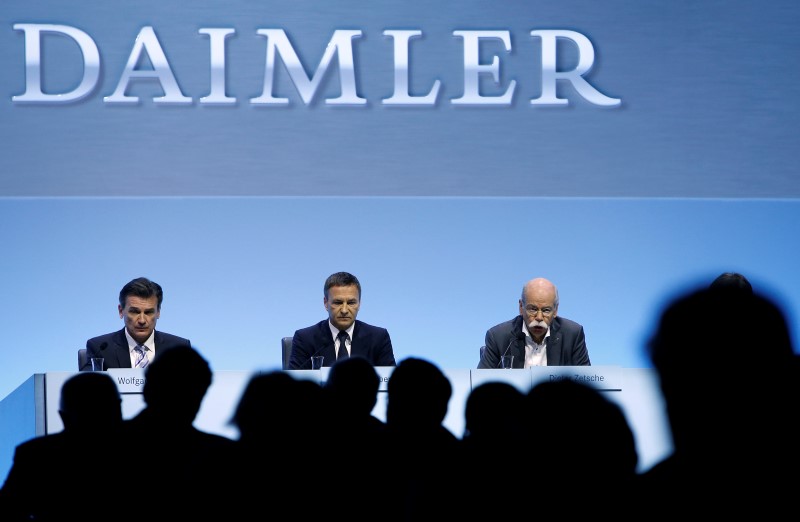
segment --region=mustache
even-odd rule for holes
[[[529,329],[531,329],[537,326],[545,328],[547,328],[547,323],[546,323],[542,320],[543,321],[536,320],[532,320],[527,325]]]

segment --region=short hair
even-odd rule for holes
[[[194,403],[199,408],[202,399],[212,383],[213,373],[208,362],[196,348],[184,345],[180,345],[159,351],[152,363],[148,364],[145,370],[145,383],[143,391],[145,401],[150,407],[156,400],[159,404],[168,403],[173,404],[187,399],[190,404]]]
[[[741,341],[741,312],[748,312],[760,329],[758,344],[759,361],[763,364],[779,366],[792,359],[794,353],[786,319],[782,310],[777,303],[762,295],[724,288],[700,288],[680,297],[668,305],[662,313],[656,331],[648,346],[650,357],[663,381],[668,371],[684,375],[701,368],[704,374],[710,366],[721,369],[703,378],[717,377],[723,368],[736,365],[738,361],[747,356],[751,345]],[[688,365],[685,358],[686,353],[692,353],[692,363]]]
[[[59,410],[74,416],[79,414],[88,419],[98,407],[105,408],[119,407],[121,396],[115,383],[106,372],[81,372],[66,380],[62,386],[60,395]]]
[[[752,285],[744,275],[734,272],[725,272],[714,279],[710,285],[710,289],[721,290],[729,290],[742,291],[749,295],[753,294]]]
[[[551,282],[553,284],[554,292],[554,297],[553,306],[557,311],[559,304],[559,294],[557,286]],[[525,290],[527,286],[527,283],[523,285],[521,295],[521,299],[522,303],[527,303],[525,296]]]
[[[345,406],[348,410],[360,413],[369,414],[375,406],[380,386],[380,376],[368,360],[359,356],[352,356],[335,362],[331,367],[329,375],[323,387],[339,398],[338,402]]]
[[[132,296],[143,298],[157,297],[157,307],[159,311],[163,300],[163,291],[160,285],[144,277],[139,277],[128,282],[122,289],[119,294],[119,300],[120,306],[124,308],[126,304],[127,297]]]
[[[338,272],[329,276],[326,280],[324,286],[324,293],[325,297],[328,297],[328,292],[331,287],[338,286],[356,286],[358,291],[359,300],[361,296],[361,286],[359,280],[352,274],[345,272]]]
[[[449,402],[452,395],[452,386],[448,378],[437,365],[425,359],[409,357],[400,362],[392,372],[387,385],[388,399],[386,417],[388,425],[408,428],[412,426],[429,426],[441,424],[446,416]]]
[[[65,381],[61,389],[59,410],[65,429],[75,432],[95,432],[99,429],[110,428],[122,422],[121,397],[116,384],[107,372],[79,372]]]

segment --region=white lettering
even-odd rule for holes
[[[453,35],[464,39],[464,89],[462,97],[451,99],[452,104],[457,105],[511,105],[516,82],[512,80],[502,96],[482,96],[479,91],[479,78],[481,74],[490,73],[496,85],[498,84],[500,72],[499,65],[499,59],[495,54],[490,65],[481,64],[479,60],[480,39],[497,39],[503,42],[506,51],[511,51],[510,35],[508,31],[454,31]]]
[[[11,97],[15,103],[54,104],[81,100],[91,95],[98,86],[101,67],[100,53],[94,39],[79,29],[64,25],[19,23],[12,26],[25,34],[25,93]],[[324,79],[337,62],[340,94],[325,100],[328,105],[364,107],[369,102],[358,93],[353,40],[362,37],[362,30],[334,30],[313,75],[308,75],[284,29],[258,29],[256,33],[267,40],[262,90],[259,96],[249,99],[252,106],[289,106],[289,99],[276,94],[276,64],[280,58],[286,69],[289,80],[306,106],[318,96]],[[604,107],[619,107],[622,100],[606,96],[584,78],[594,66],[595,50],[590,40],[583,34],[569,30],[532,30],[530,36],[541,41],[540,96],[530,99],[530,106],[567,106],[571,101],[566,97],[559,97],[557,89],[568,83],[576,93],[591,104]],[[511,106],[517,83],[515,79],[503,80],[500,57],[492,54],[490,63],[480,62],[488,55],[486,46],[499,42],[507,53],[512,51],[511,34],[509,30],[455,30],[452,35],[463,40],[463,62],[464,82],[462,95],[449,100],[455,106]],[[139,31],[115,89],[104,101],[109,104],[137,104],[140,97],[128,93],[129,88],[141,82],[157,83],[165,95],[152,98],[155,104],[193,104],[193,98],[184,95],[153,27],[147,25]],[[394,65],[393,94],[381,101],[384,106],[435,106],[443,89],[443,82],[436,78],[425,95],[411,95],[410,40],[422,37],[422,31],[417,29],[390,29],[383,32],[384,37],[392,39]],[[67,37],[78,45],[82,57],[83,73],[79,85],[67,92],[45,92],[43,81],[46,69],[43,43],[47,34]],[[199,98],[199,104],[235,106],[238,98],[228,95],[226,56],[228,39],[237,32],[232,28],[201,28],[197,32],[209,39],[209,89],[207,95]],[[557,70],[557,50],[563,41],[576,47],[578,63],[570,70]]]
[[[159,41],[152,27],[147,26],[142,28],[137,36],[129,58],[116,89],[111,96],[105,97],[104,102],[112,104],[136,104],[140,99],[136,96],[129,96],[125,94],[132,79],[156,79],[160,83],[165,96],[153,98],[153,102],[160,104],[192,104],[192,98],[183,95]],[[137,65],[142,59],[142,53],[145,53],[153,68],[149,69],[136,69]]]
[[[312,78],[309,77],[283,29],[258,29],[257,34],[267,37],[266,65],[263,90],[261,96],[251,99],[251,103],[257,105],[289,105],[288,98],[273,96],[274,75],[276,52],[280,55],[292,81],[306,106],[312,101],[321,81],[332,61],[334,56],[338,57],[341,94],[338,98],[327,99],[325,103],[333,105],[366,105],[366,99],[359,97],[357,93],[353,55],[352,39],[362,36],[361,30],[336,30],[328,44],[321,60]]]
[[[22,95],[12,96],[12,101],[26,103],[61,103],[77,101],[89,95],[96,87],[100,71],[100,56],[97,46],[90,36],[81,30],[69,26],[49,24],[14,24],[13,28],[25,32],[26,91]],[[41,66],[42,61],[41,50],[41,40],[43,33],[61,34],[71,38],[78,44],[82,55],[83,67],[83,76],[81,82],[74,90],[64,93],[54,93],[48,94],[43,92],[41,81],[42,77]]]
[[[226,40],[231,34],[235,34],[235,29],[219,29],[201,28],[198,32],[209,36],[210,42],[210,77],[211,89],[209,95],[201,98],[200,102],[205,104],[236,105],[236,98],[226,96],[226,59],[225,44]]]
[[[435,106],[440,86],[440,81],[436,80],[432,88],[426,96],[411,96],[409,92],[409,55],[408,51],[409,39],[423,35],[421,30],[387,30],[382,34],[394,39],[394,91],[392,97],[384,99],[382,103],[386,105],[420,105]]]
[[[584,79],[583,75],[590,71],[594,62],[594,47],[588,38],[582,34],[574,31],[564,30],[531,30],[531,36],[541,38],[542,42],[542,70],[541,79],[542,85],[541,96],[530,101],[531,105],[553,106],[558,105],[568,105],[569,101],[564,98],[558,98],[556,91],[556,82],[560,79],[569,81],[578,93],[585,99],[595,105],[611,107],[618,106],[622,103],[620,99],[611,98],[599,92]],[[575,69],[568,71],[556,71],[556,41],[559,38],[569,39],[577,44],[579,52],[579,61]]]

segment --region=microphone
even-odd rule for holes
[[[108,342],[104,342],[100,345],[99,350],[101,351],[105,350],[107,348],[108,344]]]
[[[497,367],[500,367],[502,363],[502,357],[506,356],[511,347],[516,341],[520,340],[524,340],[525,334],[521,331],[517,331],[515,336],[512,337],[507,347],[503,353],[498,363]]]

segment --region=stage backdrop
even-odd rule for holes
[[[593,364],[648,367],[643,347],[663,304],[683,289],[706,284],[722,271],[740,271],[784,306],[793,328],[798,324],[800,183],[797,167],[799,9],[794,1],[567,1],[355,2],[238,0],[186,2],[145,0],[131,4],[5,0],[0,13],[0,273],[5,281],[0,313],[5,322],[0,398],[35,373],[75,369],[77,349],[90,337],[123,327],[116,310],[118,290],[132,277],[149,276],[166,289],[159,329],[191,338],[216,370],[254,370],[280,366],[280,338],[324,318],[322,284],[330,273],[343,270],[356,274],[364,285],[360,319],[389,328],[398,359],[417,355],[447,368],[475,368],[486,329],[515,315],[522,285],[531,277],[546,276],[560,287],[560,314],[584,324]],[[743,343],[759,331],[743,313]]]

